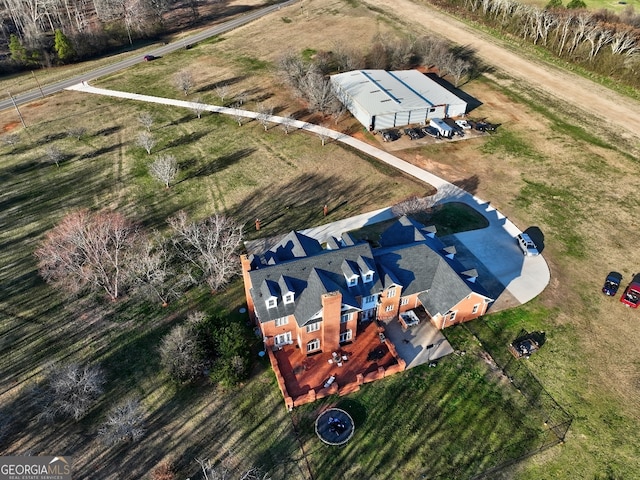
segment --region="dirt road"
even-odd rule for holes
[[[510,77],[526,82],[536,90],[543,91],[560,102],[566,102],[591,115],[598,117],[637,147],[640,136],[640,103],[616,93],[579,76],[547,64],[523,57],[511,51],[499,40],[470,28],[460,21],[425,4],[419,5],[409,0],[364,0],[367,4],[380,8],[401,19],[409,25],[417,24],[457,44],[472,47],[480,59]]]

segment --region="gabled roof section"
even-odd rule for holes
[[[403,215],[382,233],[379,242],[382,247],[388,246],[405,245],[417,242],[421,242],[425,241],[425,236],[422,232],[423,225],[411,219],[405,215]]]
[[[314,255],[322,251],[322,247],[318,241],[313,238],[296,231],[292,231],[279,242],[279,243],[264,254],[265,257],[270,264],[272,260],[277,263],[298,258],[306,257]]]
[[[433,283],[435,274],[440,264],[445,262],[439,255],[426,245],[422,243],[418,243],[404,248],[400,248],[393,250],[387,250],[384,254],[376,256],[376,261],[389,277],[392,282],[403,286],[403,295],[408,295],[418,293],[430,289]],[[388,287],[387,282],[384,287]]]
[[[445,314],[466,297],[473,292],[466,282],[443,260],[437,267],[433,278],[432,287],[428,292],[417,295],[420,301],[431,316],[439,314]]]
[[[337,250],[322,250],[314,255],[289,260],[270,265],[263,264],[258,268],[249,272],[253,287],[250,292],[254,302],[255,311],[261,322],[269,321],[287,314],[294,314],[297,322],[301,326],[321,309],[321,295],[333,291],[341,291],[343,304],[358,307],[357,297],[371,295],[380,291],[382,285],[376,271],[372,282],[361,283],[349,288],[342,269],[343,262],[347,261],[357,269],[358,261],[361,257],[363,262],[375,265],[370,245],[365,242],[350,246],[345,246]],[[294,292],[294,302],[283,306],[283,302],[279,302],[277,308],[267,309],[263,291],[259,288],[265,280],[270,280],[279,285],[280,294],[284,293],[281,280],[283,277]]]
[[[359,276],[360,272],[357,263],[353,261],[345,259],[342,263],[341,269],[346,279],[352,278],[354,276]]]

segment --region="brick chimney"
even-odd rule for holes
[[[255,319],[254,305],[253,300],[250,294],[250,289],[252,288],[252,284],[251,279],[249,273],[251,270],[251,264],[247,254],[245,254],[240,256],[242,272],[243,279],[244,283],[245,295],[247,303],[248,312],[251,319],[255,324],[256,318]]]
[[[323,319],[322,323],[323,333],[323,337],[322,348],[324,352],[331,352],[339,349],[340,327],[342,296],[339,291],[327,293],[322,295],[321,299],[323,310]]]

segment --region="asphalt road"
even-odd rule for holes
[[[189,45],[192,45],[209,38],[229,31],[262,17],[274,11],[292,4],[298,0],[287,0],[287,1],[269,6],[253,11],[234,19],[202,31],[198,33],[149,51],[141,51],[140,55],[135,56],[62,81],[42,86],[42,92],[46,96],[59,92],[71,86],[84,81],[88,81],[117,72],[143,61],[144,55],[162,56]],[[13,100],[18,106],[35,100],[42,97],[40,89],[36,89],[14,96]],[[15,107],[10,97],[0,102],[0,111]]]

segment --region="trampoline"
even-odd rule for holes
[[[335,408],[331,408],[318,416],[316,420],[315,427],[316,432],[321,441],[329,445],[342,445],[349,441],[353,435],[355,428],[353,420],[347,412],[341,409]]]

